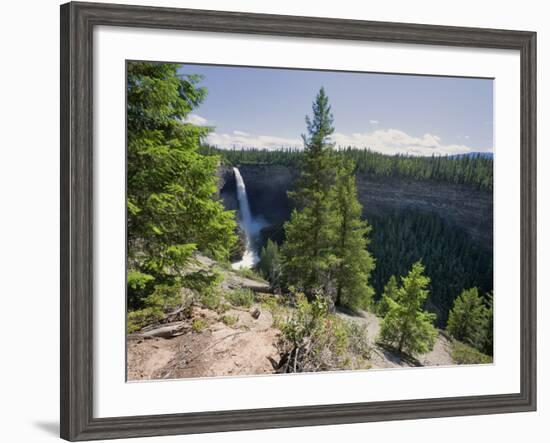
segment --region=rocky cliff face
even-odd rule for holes
[[[358,196],[363,208],[363,214],[367,219],[371,216],[380,216],[391,211],[400,211],[406,209],[413,209],[435,213],[450,223],[460,227],[470,234],[472,238],[488,249],[492,249],[493,235],[493,198],[491,192],[477,190],[469,186],[430,181],[424,181],[395,177],[375,177],[361,172],[357,177]],[[295,169],[277,165],[244,165],[239,168],[247,189],[251,210],[254,215],[261,215],[270,222],[275,224],[289,218],[292,206],[286,192],[293,189],[298,173]],[[235,182],[232,169],[227,168],[222,172],[223,182],[221,194],[227,209],[237,209],[238,205],[235,196]]]

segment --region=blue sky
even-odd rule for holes
[[[189,121],[215,127],[208,141],[220,147],[259,147],[271,149],[281,146],[302,146],[300,135],[305,132],[305,114],[311,114],[311,105],[320,87],[324,86],[331,103],[335,121],[334,144],[342,146],[352,145],[361,148],[368,148],[388,154],[405,153],[416,155],[453,154],[472,152],[493,152],[493,82],[489,79],[482,79],[323,71],[195,65],[183,65],[179,73],[202,74],[201,84],[208,89],[208,95],[204,103],[188,117]]]

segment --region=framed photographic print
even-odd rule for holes
[[[61,8],[61,436],[70,441],[528,411],[536,409],[536,176],[536,34],[531,32],[70,2]]]

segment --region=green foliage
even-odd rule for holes
[[[377,305],[377,314],[382,317],[383,317],[388,313],[390,305],[390,300],[397,301],[398,297],[398,284],[395,275],[391,275],[385,287],[381,297]]]
[[[266,245],[261,249],[260,260],[258,264],[258,269],[262,276],[269,281],[272,287],[279,287],[281,282],[281,257],[280,257],[278,244],[270,239],[268,239]]]
[[[367,174],[373,177],[401,177],[424,181],[443,182],[467,185],[477,189],[491,191],[493,187],[493,157],[483,155],[443,156],[422,157],[402,154],[390,156],[357,146],[359,147],[340,147],[335,151],[337,155],[352,160],[356,166],[356,174]],[[205,146],[205,151],[223,156],[229,164],[235,165],[254,164],[278,165],[293,167],[302,160],[304,154],[301,149],[291,148],[269,149],[223,150]]]
[[[352,321],[347,322],[348,348],[350,352],[363,359],[368,359],[371,355],[371,347],[368,342],[368,334],[367,325]]]
[[[281,340],[279,344],[279,350],[282,357],[280,372],[307,372],[327,370],[343,367],[344,353],[347,347],[347,337],[340,326],[328,313],[328,305],[326,299],[318,295],[310,303],[304,295],[300,293],[296,297],[296,308],[291,316],[281,327]]]
[[[192,330],[197,333],[199,333],[206,329],[208,325],[207,321],[203,318],[195,318],[192,323]]]
[[[242,277],[258,281],[263,281],[263,280],[262,276],[257,273],[254,269],[246,268],[239,268],[241,269],[236,269],[232,271]]]
[[[429,283],[429,278],[424,275],[424,268],[421,262],[416,262],[406,277],[402,277],[402,285],[399,289],[396,301],[387,297],[388,311],[381,324],[380,339],[383,343],[394,347],[400,352],[404,351],[411,355],[426,353],[433,348],[437,332],[433,325],[436,315],[423,310],[424,303],[429,293],[426,289]]]
[[[333,158],[331,154],[332,146],[328,138],[334,132],[332,112],[325,91],[321,88],[312,106],[313,117],[306,116],[307,135],[302,136],[304,143],[304,154],[301,164],[301,172],[296,192],[290,193],[298,208],[292,212],[291,219],[284,226],[286,239],[282,251],[286,283],[306,291],[311,295],[313,288],[326,288],[329,272],[334,263],[334,257],[332,249],[335,233],[334,229],[335,217],[331,195],[335,179]]]
[[[137,309],[143,306],[143,302],[147,295],[152,292],[152,285],[153,287],[155,278],[151,275],[140,272],[136,270],[129,270],[127,274],[127,280],[128,294],[127,298],[128,302],[128,307],[131,309]]]
[[[348,367],[354,367],[354,360],[362,361],[369,356],[370,350],[367,340],[366,329],[352,322],[348,322],[329,313],[329,304],[327,298],[317,294],[310,303],[303,293],[297,293],[296,298],[296,306],[289,317],[280,325],[281,333],[281,339],[278,346],[281,357],[279,372],[305,372],[341,369]]]
[[[297,209],[292,212],[291,219],[284,226],[286,240],[281,248],[283,277],[287,285],[292,285],[312,296],[319,289],[336,303],[353,307],[367,307],[374,293],[368,282],[370,274],[374,268],[374,260],[367,250],[369,225],[360,219],[362,208],[358,201],[352,162],[337,160],[333,154],[333,145],[328,138],[334,131],[332,112],[325,92],[322,87],[313,104],[313,118],[306,117],[308,135],[303,137],[305,146],[301,166],[301,172],[296,191],[288,194],[296,201]]]
[[[391,275],[403,275],[411,268],[412,264],[421,258],[426,270],[426,274],[430,276],[430,295],[426,304],[427,309],[437,314],[436,324],[441,328],[445,327],[449,310],[452,308],[453,301],[463,289],[476,286],[483,292],[491,291],[493,283],[493,264],[492,253],[470,237],[468,233],[462,229],[446,222],[438,215],[417,210],[403,210],[403,211],[368,217],[373,228],[370,250],[378,262],[372,276],[372,284],[377,294],[381,294]]]
[[[155,284],[185,284],[184,268],[189,262],[195,250],[202,251],[216,258],[223,259],[227,257],[236,240],[234,214],[225,210],[221,202],[216,199],[216,171],[220,157],[199,154],[200,141],[208,134],[210,128],[195,126],[186,122],[186,118],[204,99],[207,90],[198,86],[200,78],[196,76],[180,76],[177,71],[179,65],[151,63],[129,62],[127,70],[127,123],[128,145],[127,155],[128,261],[128,297],[130,309],[140,308]],[[143,275],[149,276],[145,282]]]
[[[487,317],[486,332],[482,352],[491,356],[493,355],[493,333],[494,323],[493,321],[494,317],[493,302],[493,294],[491,290],[487,295],[485,302],[487,309]]]
[[[177,285],[170,285],[163,284],[154,286],[154,291],[142,300],[142,308],[133,310],[128,313],[127,326],[128,333],[132,333],[137,331],[149,324],[154,323],[162,319],[165,313],[182,303],[182,299],[181,288]]]
[[[371,306],[373,290],[369,283],[369,277],[375,266],[375,261],[367,249],[369,241],[367,236],[371,229],[366,221],[361,220],[362,207],[357,198],[357,191],[353,169],[353,164],[349,162],[342,162],[339,167],[336,179],[335,192],[335,210],[337,219],[335,253],[337,261],[333,274],[336,287],[336,305],[343,305],[353,308],[367,308]]]
[[[451,355],[452,359],[458,364],[487,364],[492,363],[492,358],[476,349],[464,343],[454,340],[452,344]]]
[[[254,302],[254,293],[250,289],[244,288],[240,288],[229,292],[225,295],[226,299],[234,306],[250,308]]]
[[[455,301],[452,310],[450,311],[446,329],[448,333],[458,340],[466,343],[479,350],[483,350],[486,343],[489,323],[489,311],[482,298],[479,294],[477,287],[462,291]]]
[[[222,322],[226,325],[230,327],[234,326],[238,321],[238,317],[237,316],[227,315],[223,315],[221,318]]]
[[[205,288],[201,291],[199,300],[202,305],[207,308],[219,312],[223,312],[228,309],[224,305],[222,298],[221,292],[219,288],[211,286]]]

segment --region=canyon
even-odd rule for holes
[[[359,201],[363,207],[363,217],[367,219],[371,217],[378,217],[408,209],[434,213],[450,224],[466,231],[474,241],[490,251],[493,247],[493,192],[477,189],[473,186],[430,180],[418,180],[401,177],[383,177],[360,173],[356,174]],[[266,164],[241,164],[239,169],[247,188],[250,210],[254,216],[262,216],[269,224],[276,225],[288,219],[292,209],[292,203],[286,192],[294,188],[299,174],[298,169],[280,165]],[[238,209],[235,177],[232,168],[223,166],[219,170],[220,182],[220,195],[227,209]]]

